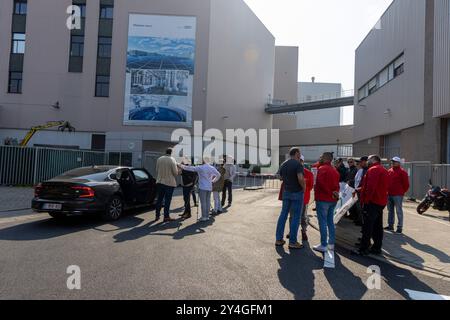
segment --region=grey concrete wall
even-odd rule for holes
[[[274,94],[273,98],[277,100],[281,100],[285,101],[289,104],[293,104],[297,102],[298,98],[297,97],[298,66],[299,62],[299,47],[277,46],[275,48],[275,65],[274,88]]]
[[[450,116],[450,34],[450,1],[446,0],[434,0],[435,6],[434,33],[434,102],[433,117]]]
[[[296,115],[286,114],[276,114],[278,115],[273,115],[273,122],[272,127],[273,129],[286,130],[293,130],[297,129],[297,117]]]
[[[366,156],[374,154],[380,154],[380,137],[373,137],[375,138],[371,138],[360,141],[353,143],[353,154],[355,157],[359,157]]]
[[[424,123],[424,107],[425,39],[426,1],[420,0],[395,0],[381,18],[379,25],[370,32],[356,51],[355,74],[355,92],[370,80],[403,52],[405,56],[405,72],[359,103],[355,100],[354,124],[355,122],[354,140],[359,141],[416,126]],[[391,114],[384,114],[387,109],[391,110]],[[366,107],[359,107],[360,103]]]
[[[301,129],[285,131],[280,131],[280,146],[309,146],[330,145],[336,145],[339,138],[339,144],[351,144],[353,136],[352,130],[353,126],[340,126],[338,127],[317,128],[311,129]]]
[[[206,127],[223,130],[227,128],[272,128],[272,117],[264,112],[269,96],[273,96],[274,84],[275,40],[273,36],[250,9],[243,0],[216,0],[211,2],[211,16],[209,62],[207,92]]]

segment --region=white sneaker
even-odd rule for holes
[[[327,252],[327,247],[325,247],[321,245],[317,245],[313,247],[313,250],[324,253]]]
[[[333,251],[335,250],[335,245],[334,244],[330,244],[329,246],[328,244],[328,250]]]

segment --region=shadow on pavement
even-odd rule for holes
[[[389,263],[383,262],[367,257],[363,257],[355,255],[345,249],[339,250],[340,257],[335,260],[344,258],[352,261],[367,268],[371,266],[379,266],[381,271],[381,276],[384,281],[381,285],[381,290],[385,290],[385,285],[389,285],[388,286],[406,299],[411,299],[405,290],[408,289],[430,293],[437,294],[437,292],[422,281],[410,270],[401,268]],[[337,297],[341,299],[360,299],[369,290],[365,283],[371,274],[367,271],[367,277],[363,280],[351,275],[353,274],[340,263],[336,263],[336,271],[339,272],[344,268],[344,274],[338,273],[333,277],[334,270],[325,271],[326,277],[335,291]],[[358,293],[353,297],[354,292]],[[336,257],[339,257],[336,252]]]
[[[321,259],[316,256],[307,245],[304,249],[293,251],[286,251],[284,247],[276,247],[276,250],[280,257],[278,261],[280,268],[278,271],[278,275],[281,285],[291,292],[296,300],[310,300],[314,297],[315,293],[314,277],[313,270],[317,270],[322,269],[323,263]]]
[[[361,278],[356,276],[347,268],[341,263],[341,259],[337,253],[335,255],[335,269],[324,268],[324,274],[328,281],[334,293],[338,299],[345,300],[360,300],[368,290],[366,285],[362,282]]]
[[[106,222],[95,216],[87,216],[78,216],[68,217],[60,220],[52,218],[30,222],[12,226],[4,229],[0,229],[0,240],[21,241],[26,241],[50,239],[85,230],[92,229],[99,231],[106,232],[116,231],[122,229],[128,229],[139,225],[145,220],[143,219],[132,215],[124,217],[118,221]],[[110,230],[101,230],[100,226],[109,226],[111,225],[117,228]]]
[[[384,247],[384,251],[395,257],[396,256],[404,254],[405,255],[411,256],[410,260],[415,262],[413,263],[419,264],[423,266],[424,260],[425,259],[401,246],[409,245],[418,251],[432,255],[437,258],[440,262],[445,263],[450,263],[450,256],[446,253],[438,249],[427,244],[423,244],[418,242],[412,238],[404,234],[398,235],[394,234],[391,238],[388,234],[389,239],[391,239],[391,243],[395,243],[395,247],[389,248],[392,250],[389,250]]]
[[[153,221],[147,224],[127,230],[118,234],[114,236],[115,242],[122,242],[139,239],[145,237],[154,235],[165,236],[173,237],[173,239],[178,240],[185,238],[185,237],[204,233],[205,232],[204,228],[206,228],[214,224],[216,218],[212,217],[208,221],[204,222],[198,221],[191,224],[184,228],[181,228],[184,221],[189,222],[188,220],[179,219],[175,221],[166,223]],[[168,230],[175,230],[171,233],[164,233]],[[194,217],[190,219],[195,219]]]

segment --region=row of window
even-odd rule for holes
[[[84,36],[73,35],[71,36],[70,53],[70,57],[84,57]],[[112,37],[98,37],[98,56],[104,58],[111,58],[112,46]]]
[[[81,68],[72,68],[73,63],[69,63],[69,72],[81,72],[82,66],[82,59],[84,55],[84,35],[79,33],[77,34],[72,34],[70,41],[70,58],[80,58]],[[13,32],[12,37],[11,50],[11,54],[22,55],[25,53],[26,33],[21,33]],[[109,85],[110,79],[109,75],[96,75],[95,95],[98,97],[109,97]],[[23,72],[15,71],[11,71],[9,74],[9,78],[8,93],[22,93],[22,86]],[[98,57],[103,58],[110,59],[112,50],[112,37],[104,37],[98,37]],[[27,5],[26,0],[14,0],[14,15],[26,15],[27,11]],[[101,4],[100,11],[100,19],[113,19],[114,7],[110,5],[105,5]],[[80,9],[82,19],[86,16],[86,4],[76,4]]]
[[[13,0],[13,19],[11,33],[11,43],[9,67],[8,80],[8,93],[20,94],[22,91],[23,67],[23,57],[25,52],[26,42],[26,35],[24,31],[26,27],[27,3],[27,0]]]
[[[382,87],[400,75],[404,72],[404,65],[405,61],[404,54],[401,54],[398,58],[391,63],[367,83],[358,90],[358,96],[359,102],[374,93]]]

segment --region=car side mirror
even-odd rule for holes
[[[114,180],[118,180],[117,174],[114,173],[110,175],[110,179]]]

